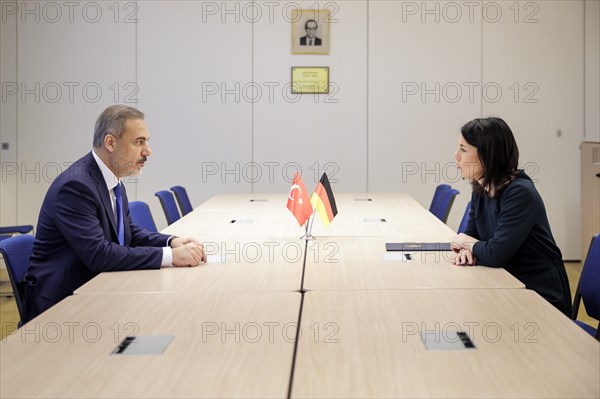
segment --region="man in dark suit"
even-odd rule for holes
[[[149,135],[144,119],[144,114],[136,109],[122,105],[116,105],[107,108],[98,118],[95,127],[92,151],[77,161],[57,177],[48,190],[41,209],[29,268],[22,284],[25,313],[23,324],[73,293],[79,287],[100,273],[108,271],[146,269],[157,269],[163,266],[194,266],[207,259],[201,242],[192,238],[182,238],[151,232],[134,225],[129,215],[127,194],[121,178],[138,174],[152,152],[148,144]]]
[[[306,35],[300,38],[300,46],[321,46],[322,42],[321,38],[316,37],[316,33],[318,28],[318,25],[316,20],[311,19],[306,21],[305,25]]]

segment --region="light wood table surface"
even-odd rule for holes
[[[524,288],[523,284],[503,269],[480,266],[465,267],[452,265],[453,251],[410,252],[412,260],[407,260],[401,252],[386,253],[385,242],[432,242],[431,236],[408,235],[391,237],[323,237],[308,243],[304,282],[304,290],[359,289],[422,289],[445,288],[460,289],[483,288]],[[392,255],[399,260],[387,260],[383,257]],[[435,242],[444,242],[444,240],[436,240]],[[443,234],[437,238],[444,238]]]
[[[382,211],[365,209],[360,212],[348,211],[338,214],[329,227],[324,228],[318,216],[315,219],[311,234],[316,237],[339,237],[343,236],[354,237],[393,236],[416,235],[435,237],[443,236],[448,237],[448,242],[456,233],[432,214],[424,209],[411,211],[395,210]]]
[[[208,211],[227,211],[236,210],[251,211],[272,210],[282,208],[286,208],[288,196],[288,192],[284,193],[231,194],[217,194],[195,208],[195,210]],[[344,193],[333,192],[338,208],[345,209],[351,206],[355,206],[365,209],[374,209],[378,208],[382,210],[390,207],[418,209],[424,209],[421,205],[409,195],[405,193]],[[306,187],[309,191],[309,198],[312,194],[312,187]]]
[[[319,237],[340,236],[387,236],[411,234],[429,235],[434,234],[454,235],[453,231],[407,194],[401,193],[335,193],[338,212],[337,216],[328,228],[323,227],[317,215],[312,228],[312,234]],[[276,194],[236,195],[230,194],[215,196],[196,208],[194,212],[164,230],[168,234],[193,234],[203,236],[229,237],[233,234],[249,235],[254,234],[263,235],[267,230],[269,235],[282,237],[286,239],[302,235],[304,230],[295,223],[294,218],[286,207],[287,199],[285,195]],[[235,226],[229,222],[234,219],[252,219],[252,223]]]
[[[240,240],[225,240],[203,241],[208,257],[208,262],[195,267],[186,268],[166,267],[156,270],[145,270],[110,272],[102,273],[76,290],[76,294],[125,292],[134,293],[153,292],[248,291],[300,291],[304,259],[305,242],[301,240],[287,241],[265,238],[258,238],[252,241]]]
[[[299,226],[287,207],[287,198],[285,194],[258,194],[254,195],[236,194],[216,195],[199,206],[191,213],[164,229],[162,233],[183,236],[194,236],[209,240],[215,238],[245,238],[269,236],[289,240],[298,238],[304,234],[305,229]],[[344,236],[387,236],[413,234],[454,236],[454,232],[408,195],[401,193],[335,193],[338,215],[327,229],[323,227],[317,215],[312,228],[312,234],[317,237]],[[238,223],[230,223],[236,219]]]
[[[456,397],[600,397],[600,344],[535,293],[524,289],[522,284],[503,269],[452,266],[450,252],[411,252],[413,259],[385,260],[385,242],[449,242],[455,233],[406,194],[355,194],[336,194],[340,213],[327,230],[316,219],[313,234],[318,238],[307,245],[297,238],[304,233],[286,207],[286,194],[216,196],[166,229],[164,233],[202,238],[209,255],[209,263],[196,267],[126,272],[102,273],[30,323],[0,344],[1,397],[37,398],[156,397],[287,397],[291,378],[293,397]],[[115,356],[110,354],[128,333],[138,336],[171,335],[175,337],[162,355]],[[474,350],[425,350],[419,331],[430,330],[442,340],[455,330],[468,331],[476,346]],[[293,364],[296,324],[300,315],[302,332]],[[231,224],[233,219],[253,222]],[[308,288],[304,296],[295,291]]]
[[[393,397],[494,398],[506,397],[515,398],[598,398],[600,394],[600,344],[533,291],[525,290],[394,290],[386,291],[315,291],[305,293],[301,326],[303,335],[299,342],[292,391],[292,398],[389,398]],[[421,340],[421,331],[438,331],[437,339],[454,341],[450,331],[467,331],[477,349],[461,350],[426,350]]]
[[[299,226],[295,218],[284,205],[279,209],[206,211],[197,209],[165,228],[161,233],[187,237],[197,237],[204,241],[210,241],[226,239],[248,240],[276,238],[280,240],[296,240],[304,234],[305,228]]]
[[[195,208],[195,210],[202,211],[262,211],[266,210],[268,211],[282,208],[286,209],[288,193],[267,193],[265,194],[218,194],[213,196],[206,201]]]
[[[0,397],[5,398],[142,398],[287,397],[301,295],[297,293],[178,293],[174,294],[139,294],[79,295],[69,297],[34,320],[0,344],[2,380]],[[138,336],[173,335],[173,340],[162,355],[140,355],[118,356],[110,354],[126,336],[132,334]]]
[[[327,237],[350,236],[363,237],[406,235],[419,235],[428,236],[432,238],[441,236],[451,238],[456,233],[408,195],[401,193],[372,193],[368,194],[352,193],[340,193],[336,198],[338,214],[328,228],[324,228],[317,214],[311,233],[316,237]]]

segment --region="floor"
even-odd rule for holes
[[[12,296],[12,288],[8,278],[8,274],[2,263],[2,268],[0,268],[0,338],[3,339],[8,334],[15,331],[19,320],[19,316],[14,298]]]
[[[6,270],[1,264],[0,273],[0,340],[16,330],[19,317],[15,301],[12,295],[12,290]],[[565,264],[571,287],[572,297],[574,295],[581,271],[581,262],[567,262]],[[579,312],[578,319],[596,327],[598,322],[588,316],[582,302]]]

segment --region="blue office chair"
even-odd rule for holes
[[[193,211],[192,205],[185,188],[181,186],[174,186],[170,188],[174,193],[182,215],[184,216]]]
[[[435,214],[438,209],[442,194],[444,192],[447,190],[451,189],[451,186],[447,184],[441,184],[436,187],[429,210],[430,212]]]
[[[444,223],[446,223],[451,209],[455,198],[460,192],[458,190],[450,188],[442,192],[440,196],[439,204],[436,210],[432,213],[439,219]]]
[[[131,217],[134,224],[137,226],[153,232],[157,232],[157,228],[154,221],[148,204],[142,201],[133,201],[129,203],[130,218]]]
[[[34,239],[33,235],[24,234],[15,236],[0,242],[0,250],[7,268],[19,314],[22,321],[23,319],[23,314],[22,291],[19,284],[23,279],[29,266],[29,259],[31,255]],[[21,326],[21,320],[18,325]]]
[[[21,225],[19,226],[14,226],[0,227],[0,234],[4,235],[5,234],[12,234],[17,233],[22,234],[26,234],[32,231],[34,226],[30,225]]]
[[[464,233],[466,230],[468,222],[471,205],[470,201],[469,200],[466,207],[465,212],[459,226],[457,233]]]
[[[168,225],[173,223],[181,218],[179,211],[172,192],[163,190],[156,193],[155,194],[159,199],[163,209]]]
[[[592,239],[582,270],[574,300],[572,318],[580,327],[600,341],[600,324],[595,328],[576,319],[582,299],[583,300],[587,314],[593,318],[600,321],[600,238],[600,234],[596,234]]]
[[[14,226],[0,227],[0,241],[10,238],[13,235],[17,233],[20,234],[26,234],[33,231],[33,226],[31,225],[21,225],[17,226]]]

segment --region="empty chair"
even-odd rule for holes
[[[458,229],[457,233],[463,233],[466,231],[471,205],[470,200],[467,204],[464,214]]]
[[[13,235],[17,233],[20,234],[26,234],[34,230],[32,225],[20,225],[18,226],[12,226],[0,227],[0,241],[9,238]]]
[[[439,208],[439,204],[441,199],[442,193],[446,191],[447,190],[451,189],[451,186],[447,184],[441,184],[436,187],[429,210],[430,212],[435,214],[438,208]]]
[[[30,225],[21,225],[19,226],[14,226],[0,227],[0,234],[4,235],[7,234],[12,234],[17,233],[22,234],[26,234],[32,231],[34,226]]]
[[[150,210],[148,204],[142,201],[133,201],[129,202],[129,206],[130,216],[134,224],[140,227],[153,232],[158,232]]]
[[[155,194],[159,199],[166,217],[167,222],[169,225],[173,223],[181,218],[179,211],[172,192],[167,190],[163,190],[156,193]]]
[[[191,212],[192,212],[193,208],[185,188],[181,186],[174,186],[170,188],[174,193],[182,215],[184,216]]]
[[[446,223],[448,217],[454,201],[455,197],[459,194],[458,190],[450,188],[442,192],[440,199],[439,204],[436,210],[432,213],[439,219],[443,222]]]
[[[34,240],[34,236],[30,235],[17,235],[0,242],[0,250],[7,268],[18,310],[21,320],[23,320],[23,312],[22,293],[19,284],[23,279],[29,266],[29,259],[31,255]],[[19,321],[19,326],[22,324]]]
[[[591,317],[600,321],[600,234],[596,234],[592,239],[582,270],[574,300],[572,317],[576,323],[591,335],[600,341],[600,322],[596,328],[586,324],[576,319],[582,299],[587,313]]]

